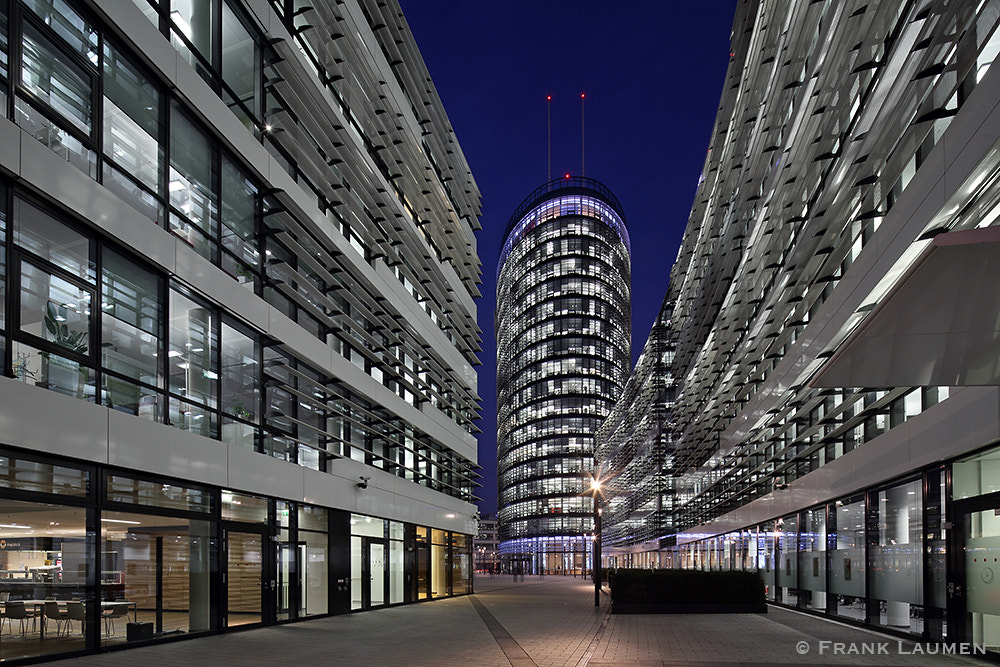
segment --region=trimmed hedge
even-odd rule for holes
[[[621,604],[718,605],[765,605],[765,591],[763,582],[757,572],[725,571],[617,569],[609,572],[608,577],[612,602]]]

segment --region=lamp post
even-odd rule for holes
[[[595,606],[600,607],[601,569],[600,561],[601,557],[600,542],[601,523],[601,511],[598,505],[599,494],[601,489],[601,483],[598,478],[592,476],[590,484],[593,495],[593,516],[594,526],[593,549],[593,569],[595,589]]]

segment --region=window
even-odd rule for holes
[[[223,323],[222,330],[221,360],[222,406],[223,415],[222,440],[254,451],[257,429],[250,424],[260,423],[258,408],[260,399],[259,380],[259,347],[255,337],[244,333],[228,323]]]
[[[224,156],[222,160],[221,224],[222,268],[236,278],[239,282],[250,290],[254,290],[259,281],[260,257],[257,241],[257,223],[259,215],[259,190],[253,181],[243,173],[233,161]]]
[[[80,17],[65,6],[58,12],[39,2],[28,5],[38,7],[41,18],[49,25],[39,25],[35,17],[27,13],[20,27],[20,60],[19,93],[15,105],[15,121],[42,143],[92,177],[96,176],[96,157],[92,147],[96,72],[92,69],[96,61],[96,33]],[[71,53],[74,48],[81,53]]]
[[[212,438],[216,431],[216,420],[209,408],[215,408],[218,396],[218,370],[216,361],[217,339],[217,315],[213,309],[197,302],[171,289],[169,307],[169,344],[167,359],[171,398],[169,409],[169,421],[176,427]]]
[[[69,352],[75,355],[87,356],[90,349],[90,338],[92,291],[26,260],[21,262],[19,310],[21,332],[53,343],[64,353]]]
[[[25,200],[17,198],[14,203],[14,240],[15,244],[58,267],[65,270],[71,275],[92,283],[96,278],[96,267],[91,258],[90,242],[87,237],[60,222],[53,216]]]
[[[6,84],[8,78],[9,58],[9,50],[8,29],[9,23],[6,3],[0,6],[0,81],[4,84],[0,90],[3,94],[2,98],[5,102]]]
[[[105,41],[103,69],[103,150],[105,159],[102,178],[104,185],[113,191],[154,222],[163,223],[164,209],[160,202],[163,153],[159,146],[163,136],[161,103],[163,97],[154,82],[128,61],[124,53]]]
[[[173,45],[188,61],[200,75],[208,81],[212,82],[212,73],[206,64],[211,63],[215,38],[213,0],[174,0],[169,3]]]
[[[222,8],[222,28],[221,32],[222,50],[222,59],[221,68],[223,84],[222,98],[245,124],[249,130],[253,131],[254,119],[261,116],[257,101],[260,97],[258,82],[260,78],[260,65],[259,48],[255,39],[228,4],[224,2]]]
[[[878,529],[868,531],[868,562],[870,603],[879,611],[870,613],[873,624],[919,634],[923,628],[923,558],[922,481],[918,479],[887,489],[869,492],[868,525]]]
[[[3,334],[5,330],[6,316],[6,300],[5,296],[6,284],[6,211],[4,207],[0,207],[0,355],[4,352]],[[7,189],[0,184],[0,202],[6,202]]]
[[[66,0],[23,0],[23,4],[34,12],[36,16],[56,34],[76,53],[86,61],[96,65],[98,59],[97,54],[98,34],[96,28],[82,15],[73,9]]]
[[[108,473],[106,477],[106,501],[114,503],[119,503],[206,514],[211,514],[214,508],[213,495],[207,488],[195,486],[181,486],[174,484],[155,482],[117,474]]]
[[[105,400],[112,407],[156,422],[162,419],[162,407],[158,394],[163,385],[160,369],[162,354],[160,341],[163,305],[161,279],[155,274],[142,268],[115,251],[108,250],[104,252],[101,306],[102,335],[101,362],[104,370],[103,385]]]
[[[92,304],[95,300],[95,274],[87,239],[34,206],[19,199],[15,201],[14,240],[21,249],[14,270],[17,279],[15,312],[18,339],[13,348],[14,377],[63,393],[92,401],[96,400],[93,372],[88,367],[94,357]]]
[[[90,136],[92,129],[93,108],[92,101],[93,77],[83,68],[61,54],[55,45],[39,30],[28,24],[24,26],[22,38],[22,68],[21,83],[25,90],[58,114],[73,127]]]
[[[170,218],[170,230],[190,245],[205,258],[212,260],[215,253],[215,238],[217,231],[217,208],[218,197],[214,179],[214,145],[204,133],[180,111],[179,107],[173,106],[171,117],[169,196],[171,209]]]

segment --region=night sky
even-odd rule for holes
[[[478,233],[478,251],[484,268],[478,319],[483,335],[478,393],[483,397],[479,456],[483,486],[477,493],[482,514],[496,512],[496,361],[493,325],[496,264],[503,231],[516,206],[548,178],[546,96],[551,95],[552,177],[582,174],[605,183],[622,202],[632,243],[632,358],[637,358],[665,294],[669,275],[686,224],[705,157],[729,59],[729,38],[737,0],[668,1],[664,0],[580,0],[569,2],[546,0],[401,0],[401,5],[483,196],[482,231]],[[581,94],[586,94],[584,114],[585,150],[581,151]]]

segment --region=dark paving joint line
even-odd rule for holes
[[[601,624],[593,639],[584,654],[575,667],[586,667],[596,651],[611,617],[611,608],[609,604]]]
[[[535,663],[504,627],[478,599],[476,595],[471,595],[469,598],[483,622],[494,638],[512,667],[538,667]]]

